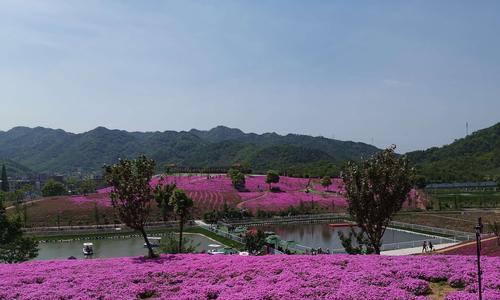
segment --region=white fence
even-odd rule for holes
[[[453,230],[447,229],[428,226],[401,222],[394,221],[390,223],[390,227],[391,226],[417,231],[422,231],[427,233],[446,236],[450,239],[457,241],[464,241],[471,240],[475,239],[475,234],[471,233]]]
[[[244,243],[243,238],[239,236],[226,232],[228,231],[223,231],[213,227],[213,226],[205,224],[206,223],[197,222],[197,225],[218,235],[235,241],[240,243]]]

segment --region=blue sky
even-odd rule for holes
[[[59,128],[74,132],[86,131],[99,126],[137,131],[206,129],[219,125],[237,127],[248,132],[301,133],[371,143],[381,147],[396,143],[400,152],[447,144],[464,135],[466,120],[473,131],[500,122],[500,1],[171,1],[4,1],[0,2],[0,131],[17,125]]]

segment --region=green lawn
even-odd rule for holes
[[[500,192],[490,191],[465,191],[459,190],[453,191],[449,190],[445,191],[433,192],[428,194],[433,201],[434,208],[442,210],[451,209],[476,208],[500,208]]]

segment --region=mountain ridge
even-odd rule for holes
[[[452,143],[441,147],[432,147],[426,150],[419,150],[406,153],[407,157],[416,167],[419,173],[425,176],[428,181],[439,182],[445,182],[475,180],[494,180],[500,176],[500,122],[492,126],[476,131],[469,135],[463,138],[457,139]]]
[[[349,159],[356,159],[373,154],[380,150],[369,144],[293,134],[281,135],[274,133],[246,133],[239,129],[220,126],[208,130],[170,131],[132,132],[100,126],[82,133],[73,133],[58,129],[39,127],[34,128],[19,126],[6,131],[0,131],[0,158],[10,159],[37,172],[68,172],[79,170],[86,172],[100,171],[103,164],[115,163],[119,158],[130,158],[141,154],[145,154],[155,159],[160,166],[168,163],[196,167],[226,166],[236,163],[248,164],[255,171],[262,172],[272,167],[281,171],[289,168],[326,161],[330,163],[339,163]]]

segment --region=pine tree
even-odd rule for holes
[[[1,182],[2,180],[1,186],[1,190],[5,192],[8,192],[9,190],[9,184],[6,169],[5,165],[3,165],[2,167]]]

